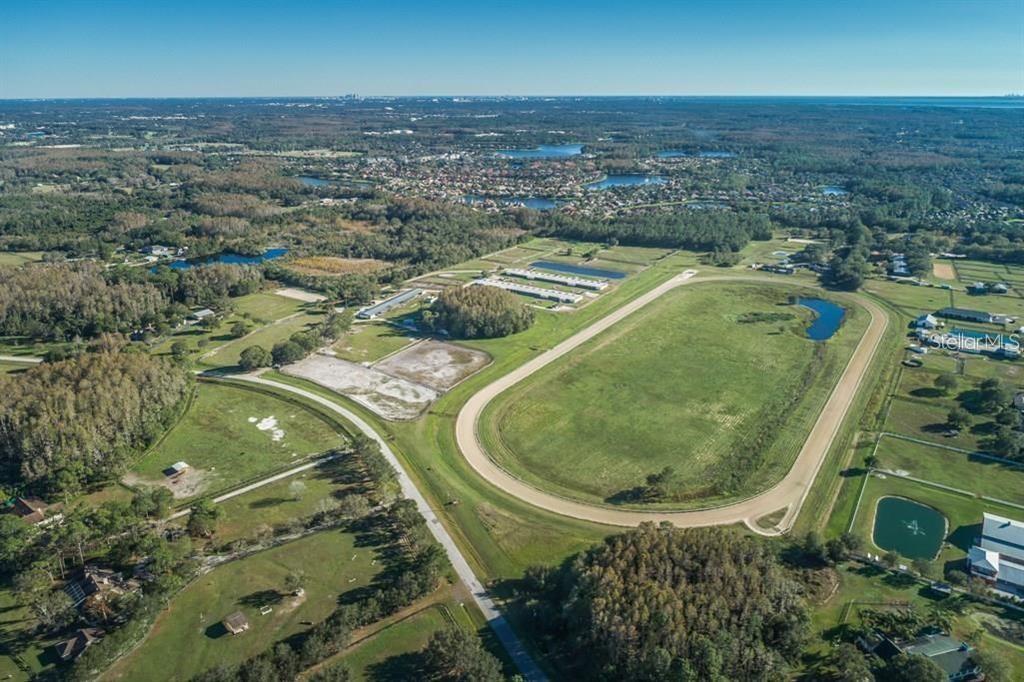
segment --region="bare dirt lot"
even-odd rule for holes
[[[935,277],[948,280],[953,280],[957,279],[955,269],[951,263],[937,262],[933,262],[933,273]]]
[[[276,294],[283,297],[306,302],[318,302],[326,300],[325,296],[313,292],[295,288],[283,288],[275,291]]]
[[[446,392],[464,379],[478,371],[490,362],[490,358],[486,353],[456,345],[433,340],[425,340],[388,357],[373,366],[376,370],[426,386],[439,392]]]
[[[384,418],[392,420],[411,420],[419,416],[440,395],[437,391],[422,385],[386,374],[378,370],[322,354],[314,354],[297,363],[282,368],[284,373],[306,379],[344,395],[361,404]]]

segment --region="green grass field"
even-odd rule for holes
[[[251,538],[281,525],[286,525],[295,520],[309,517],[318,512],[330,508],[351,486],[343,482],[346,465],[345,460],[335,460],[318,467],[287,478],[225,501],[219,505],[223,515],[218,521],[216,537],[217,543],[228,543],[238,539]]]
[[[976,456],[889,437],[882,437],[877,452],[879,467],[908,473],[912,476],[961,489],[977,494],[1024,505],[1024,465],[1010,465]],[[1019,516],[1024,517],[1024,509],[1018,511]]]
[[[344,443],[344,437],[320,417],[300,406],[251,389],[201,382],[197,388],[197,396],[184,417],[137,463],[128,476],[129,482],[158,484],[164,480],[163,470],[179,460],[185,460],[194,470],[176,491],[176,498],[185,499],[227,488],[266,472],[277,470]],[[271,416],[277,425],[269,426]],[[197,477],[194,486],[189,476]]]
[[[351,331],[342,336],[333,346],[339,358],[355,362],[373,362],[410,344],[414,339],[398,327],[383,322],[372,322],[363,324],[354,325]]]
[[[337,531],[325,531],[217,568],[200,577],[176,596],[157,620],[150,634],[142,645],[121,660],[103,677],[107,680],[185,680],[215,665],[238,663],[271,647],[275,642],[308,628],[302,621],[320,622],[333,611],[341,594],[369,585],[381,567],[372,563],[377,557],[377,548],[366,546],[353,535]],[[234,636],[225,632],[219,621],[239,609],[247,616],[251,627],[248,631]],[[302,572],[306,596],[298,599],[285,593],[285,579],[290,572]],[[260,604],[272,605],[272,614],[260,615]]]
[[[864,321],[854,311],[841,333],[826,345],[813,343],[803,333],[812,315],[804,308],[786,305],[788,296],[800,291],[788,286],[710,283],[677,289],[499,397],[485,412],[480,429],[492,454],[503,465],[534,484],[589,501],[603,501],[621,491],[642,484],[645,476],[669,465],[676,469],[680,496],[670,504],[702,504],[767,487],[787,470],[862,330]],[[750,435],[770,432],[769,443],[741,489],[721,490],[715,485],[730,472],[730,454],[746,446]],[[749,312],[785,312],[793,318],[779,323],[739,323],[736,318]],[[780,412],[792,416],[777,427],[765,425]]]
[[[33,251],[16,252],[14,251],[2,251],[0,254],[0,266],[17,266],[28,263],[41,261],[43,257],[43,252]]]

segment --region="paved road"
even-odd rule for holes
[[[456,439],[459,448],[471,466],[486,480],[508,493],[538,507],[563,515],[603,524],[622,526],[635,526],[646,521],[668,521],[679,527],[722,525],[744,522],[753,531],[767,535],[779,534],[791,528],[802,505],[864,377],[888,324],[887,315],[875,303],[863,298],[858,300],[871,314],[870,324],[818,418],[788,474],[775,486],[767,491],[737,503],[701,510],[673,512],[624,510],[576,501],[540,490],[514,476],[494,462],[486,453],[477,433],[477,424],[484,409],[496,396],[558,359],[669,291],[690,282],[731,281],[767,282],[766,278],[751,276],[727,276],[692,279],[696,272],[688,270],[619,308],[600,320],[485,387],[470,398],[460,411],[456,423]],[[788,511],[770,532],[753,523],[758,518],[783,509]]]
[[[253,375],[241,375],[234,378],[253,383],[268,386],[302,396],[338,414],[379,444],[383,454],[398,473],[398,479],[404,496],[414,501],[427,522],[427,526],[446,552],[457,574],[468,588],[475,602],[525,679],[534,682],[548,679],[533,660],[470,567],[458,547],[405,470],[384,439],[380,437],[372,427],[358,415],[330,400],[313,392]]]

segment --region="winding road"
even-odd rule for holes
[[[581,502],[540,490],[508,472],[488,456],[478,434],[477,425],[484,409],[497,396],[675,288],[694,282],[750,281],[764,283],[775,281],[753,276],[725,276],[694,279],[696,271],[688,270],[626,304],[545,352],[496,380],[469,398],[458,414],[455,428],[458,447],[471,466],[480,476],[503,491],[537,507],[566,516],[602,524],[632,527],[644,522],[669,522],[680,527],[726,525],[742,522],[755,532],[766,535],[782,534],[791,528],[869,368],[888,324],[888,316],[878,305],[862,297],[857,300],[871,315],[869,326],[828,399],[789,472],[778,484],[766,491],[739,502],[711,508],[686,511],[647,511],[620,509]],[[754,522],[759,518],[784,509],[786,514],[769,530],[761,528]]]

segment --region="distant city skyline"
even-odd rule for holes
[[[995,96],[1024,92],[1024,0],[871,0],[827,3],[804,0],[690,2],[650,1],[644,4],[559,2],[324,2],[285,3],[278,0],[136,3],[121,0],[55,0],[51,2],[21,2],[4,9],[6,30],[0,45],[0,98],[209,97],[376,95],[552,96],[557,95],[806,96]]]

